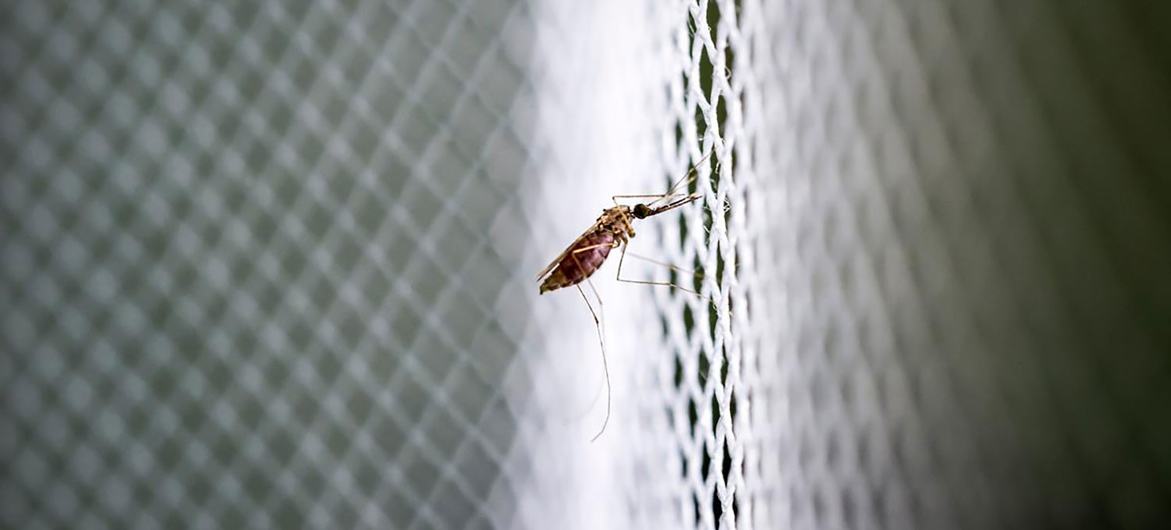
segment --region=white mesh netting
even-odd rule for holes
[[[1164,411],[1171,373],[1171,208],[1166,12],[1122,3],[992,2],[421,0],[331,2],[19,1],[0,18],[0,237],[0,528],[923,528],[1156,527],[1170,519],[1171,433]],[[611,262],[593,278],[602,298],[614,411],[605,434],[590,444],[607,408],[597,336],[586,306],[573,288],[538,296],[534,275],[620,194],[663,192],[695,162],[700,203],[638,223],[630,251],[702,273],[697,277],[627,258],[624,277],[678,281],[701,295],[615,282]]]

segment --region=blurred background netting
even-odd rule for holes
[[[1137,2],[692,1],[426,0],[299,2],[96,1],[6,3],[0,21],[0,528],[1159,528],[1171,524],[1171,49],[1168,8]],[[599,345],[590,315],[573,289],[538,296],[534,275],[620,194],[661,192],[696,162],[699,206],[639,223],[631,251],[703,273],[697,277],[627,258],[624,277],[680,281],[701,295],[613,282],[613,263],[594,277],[604,303],[614,409],[606,434],[589,444],[605,413]]]
[[[761,2],[754,18],[751,74],[760,84],[746,106],[747,135],[755,145],[751,189],[768,215],[750,216],[756,270],[743,273],[764,310],[749,317],[761,328],[754,337],[760,371],[749,384],[753,441],[745,452],[759,455],[746,482],[758,525],[797,528],[1156,528],[1171,523],[1171,275],[1171,50],[1166,39],[1167,8],[1128,2],[783,2]]]
[[[3,57],[3,485],[0,527],[171,527],[286,528],[507,526],[509,513],[484,507],[510,485],[496,481],[515,435],[515,418],[499,397],[519,335],[491,317],[510,272],[502,255],[515,250],[528,230],[515,212],[527,148],[510,122],[525,85],[532,17],[523,5],[492,1],[467,3],[167,2],[22,2],[6,5],[0,47]]]

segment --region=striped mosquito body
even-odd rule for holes
[[[592,315],[598,334],[607,391],[606,414],[600,430],[592,439],[597,439],[604,431],[609,420],[611,405],[610,380],[606,359],[606,351],[603,330],[602,301],[589,279],[604,263],[614,248],[622,248],[616,275],[616,281],[648,285],[671,286],[698,296],[698,293],[671,282],[622,279],[622,265],[627,253],[627,244],[635,235],[632,221],[654,216],[694,202],[702,197],[696,193],[679,193],[680,187],[691,184],[696,174],[697,163],[664,194],[618,195],[612,197],[615,206],[604,211],[594,224],[583,233],[537,275],[540,294],[571,286],[576,286]],[[637,204],[632,207],[617,203],[619,199],[654,198],[650,202]],[[588,285],[596,300],[597,311],[581,287],[583,282]],[[699,161],[705,161],[713,154],[710,152]],[[672,266],[666,265],[674,270],[687,272]]]
[[[605,360],[605,346],[600,315],[602,307],[601,298],[588,280],[603,264],[614,248],[622,247],[622,257],[619,261],[617,281],[655,285],[669,285],[687,290],[672,283],[634,280],[624,280],[621,276],[622,262],[626,254],[626,245],[635,235],[633,220],[646,218],[671,210],[698,200],[701,196],[697,194],[682,195],[668,193],[660,195],[614,196],[616,206],[606,209],[593,225],[574,241],[555,259],[538,274],[539,290],[540,294],[571,286],[577,286],[593,317],[598,332],[607,384],[609,389],[609,375]],[[648,204],[638,204],[633,207],[617,204],[618,197],[658,197]],[[597,312],[579,285],[586,281],[597,300]],[[607,392],[606,419],[594,439],[601,435],[609,418],[611,393]]]
[[[541,274],[544,278],[540,285],[540,294],[565,287],[576,285],[587,279],[601,267],[611,250],[629,241],[635,234],[631,222],[633,216],[629,206],[620,205],[604,211],[593,227],[581,236]]]
[[[580,236],[538,275],[541,294],[565,287],[577,285],[586,280],[600,268],[612,250],[627,243],[635,234],[632,221],[653,216],[698,200],[701,196],[693,194],[684,196],[659,206],[649,206],[645,204],[639,204],[635,206],[619,205],[605,210],[592,227]]]

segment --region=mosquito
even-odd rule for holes
[[[590,441],[596,440],[604,431],[610,417],[611,399],[610,383],[600,314],[602,307],[601,299],[589,278],[601,267],[613,249],[622,247],[616,278],[619,282],[671,286],[696,295],[693,291],[673,283],[625,279],[620,276],[629,240],[635,236],[633,221],[644,219],[667,212],[699,200],[702,196],[695,193],[688,194],[676,192],[685,182],[689,183],[694,176],[696,165],[690,171],[665,194],[623,195],[611,196],[615,206],[605,209],[593,225],[584,232],[538,274],[539,290],[540,294],[571,286],[576,287],[590,311],[598,332],[607,391],[606,413],[601,429]],[[618,203],[618,199],[658,198],[648,203],[638,203],[634,207]],[[581,286],[583,282],[588,285],[598,303],[598,311],[593,307]]]

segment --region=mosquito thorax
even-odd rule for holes
[[[637,204],[633,209],[633,214],[636,218],[641,219],[646,218],[650,213],[651,209],[644,204]]]

